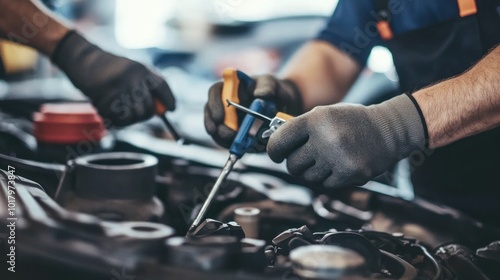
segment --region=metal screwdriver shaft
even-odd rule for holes
[[[167,110],[167,105],[162,102],[161,99],[157,98],[155,100],[155,111],[156,113],[160,118],[166,126],[167,128],[170,132],[172,136],[178,144],[185,144],[185,140],[179,134],[175,128],[170,122],[166,116]]]
[[[228,107],[224,108],[225,114],[224,119],[224,123],[230,128],[237,131],[236,135],[229,149],[229,157],[208,196],[189,229],[186,235],[187,238],[193,237],[198,227],[201,223],[208,209],[215,198],[218,191],[232,170],[238,159],[251,150],[255,143],[254,135],[250,132],[254,123],[255,117],[266,120],[271,120],[257,112],[253,112],[266,108],[264,101],[257,99],[252,102],[251,106],[252,110],[243,110],[248,112],[240,124],[235,108],[229,108],[229,105],[239,105],[228,100],[229,99],[238,100],[238,90],[242,84],[250,87],[255,82],[248,76],[240,71],[232,69],[226,69],[223,73],[223,79],[222,100],[227,102]]]
[[[233,102],[228,99],[226,99],[226,100],[229,106],[230,105],[236,107],[236,108],[245,112],[248,114],[249,114],[262,120],[271,122],[272,120],[272,118],[266,116],[255,111],[249,109],[239,104]]]
[[[203,205],[189,229],[185,237],[192,237],[195,230],[200,224],[208,209],[216,195],[219,189],[231,171],[238,159],[237,155],[230,154],[229,157],[222,170]]]
[[[177,131],[167,118],[165,114],[159,114],[160,117],[166,126],[168,130],[171,134],[175,141],[179,143],[179,144],[183,144],[184,143],[184,139],[182,138],[181,137]]]

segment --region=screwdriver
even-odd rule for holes
[[[176,142],[180,144],[184,144],[184,140],[179,134],[175,128],[167,118],[166,115],[167,109],[165,105],[157,98],[156,100],[155,98],[155,109],[156,113],[160,118],[166,126],[169,131]]]
[[[239,102],[238,95],[238,90],[240,86],[246,88],[246,90],[253,90],[254,85],[254,81],[244,73],[240,71],[232,69],[226,69],[223,73],[222,101],[224,104],[225,115],[224,124],[238,132],[229,150],[229,156],[220,174],[201,208],[188,231],[185,237],[192,237],[197,228],[201,223],[207,211],[217,194],[220,188],[232,170],[235,164],[242,156],[253,148],[257,143],[255,137],[252,133],[256,118],[251,115],[246,115],[243,120],[240,128],[238,121],[237,110],[233,107],[229,107],[227,101],[230,99]],[[272,113],[275,109],[274,103],[257,99],[252,102],[250,107],[253,111],[268,114]]]
[[[262,133],[262,138],[269,138],[278,128],[284,124],[289,120],[293,118],[293,116],[287,114],[282,112],[278,112],[274,118],[269,117],[258,112],[254,111],[239,104],[235,103],[230,100],[227,100],[228,106],[233,106],[238,109],[259,119],[269,122],[269,126],[270,128]]]

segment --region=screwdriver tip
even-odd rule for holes
[[[192,225],[191,226],[187,232],[185,236],[186,238],[190,238],[194,236],[194,233],[197,227],[198,226],[195,226],[194,224]]]

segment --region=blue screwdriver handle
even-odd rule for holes
[[[225,107],[225,118],[224,123],[229,127],[237,131],[237,134],[229,150],[230,153],[240,158],[246,153],[259,145],[255,131],[259,131],[259,128],[253,128],[256,118],[255,117],[247,114],[239,126],[235,107],[227,107],[227,99],[239,104],[239,98],[238,89],[242,88],[245,90],[253,90],[255,84],[254,80],[243,72],[235,69],[225,69],[223,72],[223,83],[222,100]],[[276,113],[276,106],[273,102],[261,99],[256,99],[250,104],[250,109],[265,115],[274,117]]]
[[[242,123],[232,144],[230,148],[230,153],[235,155],[240,158],[246,153],[250,151],[258,144],[257,139],[257,132],[260,127],[253,128],[256,118],[248,114],[244,118]],[[251,110],[258,112],[267,116],[272,116],[276,111],[276,107],[274,103],[270,101],[266,101],[262,99],[255,99],[250,106]]]

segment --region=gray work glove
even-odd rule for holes
[[[270,138],[267,147],[268,154],[273,161],[282,162],[286,157],[288,171],[293,175],[301,176],[307,181],[321,183],[327,187],[359,186],[390,168],[401,159],[409,156],[412,151],[425,149],[426,129],[417,104],[413,99],[406,95],[402,95],[377,105],[367,106],[342,104],[318,107],[311,111],[289,121],[278,129]]]
[[[270,75],[264,76],[252,77],[255,82],[255,88],[249,90],[241,82],[238,91],[238,95],[241,105],[248,107],[254,99],[259,98],[274,101],[280,111],[293,115],[299,115],[302,111],[302,103],[299,90],[291,80],[280,80]],[[224,106],[222,102],[222,94],[223,82],[217,82],[209,90],[208,97],[208,101],[205,107],[204,113],[205,127],[207,131],[218,144],[224,147],[229,148],[236,135],[236,132],[224,124]],[[243,119],[244,114],[238,111],[238,118],[240,125]]]
[[[154,98],[158,99],[169,110],[175,110],[175,99],[169,87],[163,78],[154,73],[142,64],[123,57],[117,56],[103,50],[88,41],[75,31],[70,31],[59,43],[52,56],[52,60],[68,77],[74,85],[89,97],[101,116],[110,120],[114,126],[124,126],[150,118],[155,113]]]

